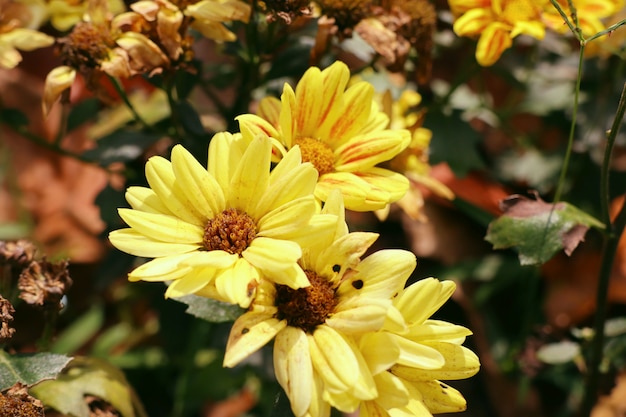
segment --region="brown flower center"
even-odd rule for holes
[[[307,332],[311,333],[318,325],[323,324],[333,311],[337,304],[337,300],[331,282],[312,271],[305,271],[311,285],[309,287],[294,289],[284,285],[277,285],[275,304],[278,309],[277,319],[282,320],[287,320],[288,326],[298,327]]]
[[[115,44],[107,28],[97,26],[89,22],[79,22],[75,26],[71,33],[67,36],[58,40],[59,46],[59,53],[62,57],[63,63],[76,69],[94,68],[98,68],[101,62],[106,59],[111,49]]]
[[[320,176],[326,173],[334,171],[334,155],[332,149],[320,140],[304,137],[295,140],[295,144],[300,146],[303,162],[308,162],[312,163],[319,173]]]
[[[256,226],[254,220],[247,214],[236,209],[229,208],[208,221],[204,229],[204,234],[203,241],[204,247],[207,251],[218,250],[223,250],[232,254],[241,254],[250,244],[256,236]]]

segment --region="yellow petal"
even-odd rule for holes
[[[277,138],[281,137],[276,129],[271,123],[260,117],[256,115],[250,114],[245,114],[239,116],[235,118],[239,123],[240,129],[243,135],[248,135],[254,138],[257,134],[261,133],[269,137]]]
[[[15,28],[5,33],[0,34],[0,42],[13,46],[13,47],[23,51],[31,51],[40,48],[49,46],[54,43],[54,38],[38,31],[32,29],[22,28]]]
[[[46,77],[42,102],[44,115],[48,115],[53,105],[64,91],[71,87],[76,77],[76,71],[68,66],[61,66],[53,69]]]
[[[436,349],[425,344],[417,343],[400,336],[394,335],[392,336],[396,338],[395,342],[398,346],[400,350],[400,357],[398,360],[398,364],[408,367],[425,369],[426,370],[434,370],[442,368],[445,364],[445,356]]]
[[[227,190],[230,184],[230,179],[243,155],[245,147],[240,146],[241,139],[237,139],[235,136],[228,132],[219,132],[213,136],[209,144],[208,157],[208,171],[212,177],[216,179],[222,190]]]
[[[479,371],[480,365],[479,359],[472,351],[465,347],[454,344],[441,342],[433,342],[424,345],[436,350],[445,358],[445,363],[439,368],[434,368],[428,369],[415,366],[407,366],[397,365],[391,370],[394,374],[404,379],[411,381],[424,381],[437,379],[450,380],[455,380],[468,378],[474,375]]]
[[[206,20],[218,22],[226,22],[235,20],[244,22],[248,22],[251,11],[251,6],[241,1],[235,0],[218,1],[212,0],[203,0],[193,4],[189,4],[184,11],[186,16],[192,16],[199,21]]]
[[[279,239],[283,239],[287,236],[302,232],[302,227],[306,227],[309,220],[315,214],[317,207],[313,196],[295,199],[284,204],[263,216],[257,223],[258,231],[257,236],[261,236]]]
[[[375,252],[359,263],[357,270],[354,274],[349,275],[342,283],[339,289],[338,294],[342,297],[353,297],[357,296],[367,298],[390,299],[395,294],[401,291],[416,266],[417,262],[414,254],[408,251],[391,249],[386,249]]]
[[[304,417],[310,408],[313,392],[313,371],[307,338],[305,333],[301,329],[288,326],[277,334],[274,344],[274,369],[277,380],[286,393],[291,403],[291,408],[295,417]]]
[[[243,258],[239,258],[234,265],[222,271],[215,279],[215,286],[218,293],[226,300],[231,303],[236,304],[243,308],[247,308],[250,304],[254,295],[260,276],[258,270]]]
[[[360,334],[370,332],[374,332],[381,329],[385,321],[385,317],[387,310],[391,304],[390,300],[373,299],[362,298],[356,299],[352,298],[341,302],[336,306],[335,311],[326,321],[326,324],[336,330],[348,334]]]
[[[353,232],[339,238],[330,245],[322,249],[312,261],[311,269],[324,276],[333,277],[333,276],[342,277],[347,270],[356,266],[359,262],[361,257],[374,242],[378,238],[378,234],[366,232]],[[307,264],[310,260],[306,260]],[[344,295],[340,292],[340,296]]]
[[[484,8],[473,8],[465,13],[454,22],[453,31],[459,36],[468,36],[472,37],[481,34],[494,19],[492,12],[488,9]]]
[[[180,186],[184,191],[187,198],[192,205],[202,209],[201,211],[207,218],[211,218],[220,213],[225,209],[225,199],[222,190],[217,182],[186,149],[177,144],[172,150],[171,158],[173,171]]]
[[[229,253],[221,250],[214,250],[212,251],[198,251],[190,254],[181,261],[182,265],[197,267],[210,267],[218,269],[230,268],[239,259],[238,255]]]
[[[317,172],[315,168],[309,164],[296,166],[289,176],[273,177],[273,183],[266,191],[254,210],[254,213],[264,217],[273,211],[279,210],[293,200],[299,200],[308,201],[307,196],[314,202],[313,195],[317,182]]]
[[[135,256],[153,258],[192,252],[199,249],[201,245],[185,243],[174,243],[158,241],[147,237],[129,228],[113,231],[109,235],[109,240],[117,249]]]
[[[375,376],[388,370],[396,363],[400,355],[400,350],[395,342],[395,338],[386,332],[373,332],[363,335],[359,341],[359,348],[369,368],[371,373]]]
[[[394,304],[402,313],[408,325],[411,326],[421,324],[441,307],[450,297],[457,286],[451,281],[445,281],[441,282],[434,278],[427,278],[418,281],[412,284],[408,287],[394,300]]]
[[[313,334],[308,336],[312,362],[315,369],[330,389],[338,391],[346,391],[352,388],[358,379],[359,365],[352,349],[346,342],[339,333],[327,326],[322,325],[317,327]]]
[[[351,172],[358,171],[370,168],[381,162],[387,161],[401,152],[409,145],[411,138],[410,132],[404,129],[398,130],[387,130],[370,133],[354,137],[343,145],[335,150],[336,159],[335,164],[336,171]]]
[[[146,73],[169,64],[169,60],[157,44],[144,35],[136,32],[128,31],[119,36],[114,42],[127,52],[130,59],[130,66],[133,71],[130,75],[137,74]]]
[[[290,241],[286,241],[262,237],[257,237],[252,242],[248,248],[242,254],[242,256],[261,271],[265,277],[279,284],[287,285],[293,288],[302,288],[310,285],[306,276],[297,263],[301,255],[301,250],[298,244]]]
[[[342,145],[347,141],[360,132],[367,123],[370,118],[374,93],[374,89],[371,84],[364,82],[359,82],[347,89],[343,95],[341,106],[335,106],[331,109],[332,113],[328,118],[329,120],[323,127],[324,129],[320,131],[320,135],[323,139],[333,150]]]
[[[230,368],[235,366],[273,339],[287,324],[285,320],[281,321],[272,317],[272,314],[261,314],[253,312],[247,312],[238,318],[231,329],[226,348],[223,365]]]
[[[127,189],[125,196],[127,201],[133,209],[145,212],[172,215],[168,208],[164,205],[153,190],[147,187],[132,186]]]
[[[257,113],[259,117],[267,121],[274,127],[280,126],[280,120],[281,104],[280,100],[274,97],[264,97],[259,103],[258,109]]]
[[[227,203],[229,207],[236,208],[251,215],[256,221],[259,213],[254,213],[260,198],[267,190],[269,183],[269,178],[271,154],[271,141],[265,136],[259,135],[252,142],[245,151],[234,172],[230,182],[230,186],[228,190]]]
[[[511,47],[512,43],[512,39],[509,32],[503,24],[494,23],[487,26],[482,33],[476,48],[476,58],[479,64],[483,66],[489,66],[494,64],[505,50]]]
[[[382,372],[374,377],[379,394],[378,398],[375,401],[385,409],[389,410],[389,409],[402,407],[408,404],[409,400],[409,393],[405,385],[395,376],[389,372]]]
[[[466,337],[472,334],[470,330],[462,326],[455,325],[444,321],[434,320],[426,320],[423,324],[411,327],[403,336],[416,341],[444,341],[459,344],[463,343]]]
[[[174,298],[181,297],[195,293],[213,281],[216,271],[211,268],[194,268],[187,274],[171,283],[168,287],[165,293],[165,298]]]
[[[285,84],[281,98],[280,129],[284,145],[289,149],[293,146],[293,142],[296,138],[297,126],[294,119],[294,112],[296,112],[296,95],[292,88],[287,84]]]
[[[151,188],[167,208],[178,217],[188,223],[198,225],[203,225],[206,215],[200,213],[199,208],[194,207],[184,194],[181,188],[176,186],[176,178],[170,162],[159,156],[153,156],[147,162],[145,168],[146,178]]]
[[[383,168],[374,167],[353,173],[365,181],[370,185],[371,190],[368,194],[368,199],[372,203],[385,196],[388,204],[394,202],[400,199],[405,195],[409,188],[410,184],[408,180],[404,175]]]
[[[161,214],[150,213],[129,209],[117,209],[121,218],[132,228],[138,232],[152,239],[164,242],[176,243],[199,244],[202,242],[204,230],[200,227],[186,222],[172,216]]]
[[[323,88],[321,72],[318,67],[312,67],[307,70],[298,83],[295,92],[295,109],[292,110],[293,123],[298,134],[303,137],[315,138],[319,124],[321,106],[323,98],[321,92]]]
[[[160,258],[154,259],[140,266],[129,273],[129,281],[137,281],[141,280],[146,281],[162,281],[176,279],[181,277],[188,273],[192,268],[188,266],[181,266],[180,262],[191,255],[194,252],[177,255],[167,256]]]
[[[430,412],[434,414],[445,413],[454,413],[466,410],[466,402],[461,393],[455,389],[444,383],[439,381],[426,381],[413,384],[423,397],[423,402]]]

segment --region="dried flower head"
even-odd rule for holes
[[[0,393],[0,415],[4,416],[21,417],[44,417],[44,408],[42,402],[39,400],[34,398],[28,394],[27,386],[19,382],[18,382],[5,393]]]
[[[4,341],[12,337],[16,330],[10,327],[9,328],[9,323],[13,321],[13,317],[12,315],[15,311],[13,306],[9,301],[0,295],[0,321],[1,325],[0,332],[0,341]]]
[[[57,263],[48,262],[45,258],[40,261],[34,261],[21,273],[18,283],[18,287],[21,291],[19,297],[27,303],[33,305],[46,306],[58,306],[63,296],[69,289],[72,283],[67,267],[69,263],[65,260]]]
[[[11,265],[23,268],[30,264],[33,261],[36,250],[35,244],[27,240],[21,239],[16,241],[0,241],[0,265]]]
[[[310,0],[267,0],[264,2],[265,6],[265,10],[271,20],[279,19],[284,21],[286,24],[290,24],[299,17],[311,15]]]
[[[370,0],[320,0],[318,2],[321,8],[323,15],[333,20],[339,36],[351,36],[353,28],[363,19],[370,16],[374,2]]]

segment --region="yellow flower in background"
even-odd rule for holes
[[[450,189],[438,180],[430,176],[431,168],[428,159],[428,150],[432,135],[432,131],[421,126],[424,115],[423,111],[415,110],[421,102],[421,95],[414,90],[403,90],[400,97],[394,101],[389,90],[381,95],[382,107],[389,116],[391,129],[408,129],[412,134],[411,142],[406,149],[386,164],[387,167],[406,176],[410,182],[410,187],[407,193],[397,203],[411,218],[420,221],[427,220],[422,210],[424,206],[424,198],[420,186],[426,187],[440,197],[452,200],[455,196]],[[383,221],[387,216],[389,211],[389,205],[385,209],[376,211],[376,215]]]
[[[572,3],[576,9],[579,26],[582,31],[583,36],[590,36],[607,29],[602,21],[618,12],[623,8],[624,4],[623,0],[573,0]],[[546,9],[543,17],[548,27],[553,30],[560,33],[565,33],[570,32],[569,26],[565,24],[561,15],[555,7],[550,3]],[[567,0],[557,0],[565,14],[570,17],[570,23],[575,24],[571,19],[571,12]],[[608,37],[603,37],[602,40]]]
[[[8,0],[5,0],[0,3],[0,68],[5,68],[10,69],[15,67],[22,61],[22,57],[19,51],[30,51],[52,45],[55,39],[30,27],[33,22],[36,18],[26,4],[20,2]]]
[[[153,157],[146,163],[146,176],[150,187],[130,187],[125,195],[132,209],[119,209],[120,216],[131,227],[111,232],[109,239],[116,248],[133,255],[155,259],[135,269],[129,276],[130,281],[172,281],[166,292],[166,297],[177,297],[189,294],[197,294],[248,307],[259,281],[262,277],[289,288],[300,288],[310,286],[306,274],[297,263],[302,253],[300,246],[315,242],[320,234],[332,232],[337,216],[319,213],[319,207],[313,195],[318,173],[310,164],[302,164],[299,147],[293,148],[270,173],[271,143],[267,137],[243,138],[223,133],[215,136],[210,143],[207,169],[203,168],[180,144],[172,149],[171,162],[161,157]]]
[[[449,4],[453,12],[457,17],[453,26],[454,32],[459,36],[478,38],[475,56],[479,64],[483,66],[489,66],[494,64],[505,50],[511,47],[513,39],[518,36],[524,34],[540,40],[545,36],[545,25],[542,21],[542,12],[549,1],[545,0],[449,0]]]
[[[383,328],[387,313],[392,305],[391,297],[400,291],[416,264],[415,256],[410,252],[399,250],[386,250],[378,251],[361,261],[360,258],[378,236],[372,233],[347,233],[342,219],[338,218],[335,233],[327,236],[325,241],[304,251],[300,262],[312,286],[296,290],[266,281],[260,284],[258,294],[247,312],[237,319],[231,330],[223,364],[228,367],[235,366],[274,338],[274,368],[277,379],[289,398],[295,417],[321,417],[329,415],[331,406],[343,412],[354,412],[362,401],[374,400],[378,394],[375,383],[356,342],[359,335],[370,333]],[[338,214],[344,210],[340,195],[334,190],[323,210]],[[336,239],[328,245],[328,239]]]
[[[251,13],[251,6],[243,1],[237,0],[203,0],[196,2],[183,1],[181,1],[188,4],[183,10],[184,14],[192,19],[191,27],[199,32],[205,37],[218,41],[232,41],[236,40],[236,35],[224,26],[224,23],[229,23],[233,21],[240,21],[247,23]]]
[[[261,101],[259,115],[242,115],[237,118],[242,132],[263,132],[276,139],[287,149],[300,145],[304,161],[311,162],[321,175],[314,193],[319,200],[325,201],[332,190],[336,188],[340,189],[347,209],[365,211],[380,209],[402,197],[408,189],[408,181],[403,175],[375,166],[394,157],[407,147],[410,141],[409,131],[387,129],[388,117],[380,111],[374,101],[374,88],[367,82],[355,83],[346,89],[350,76],[350,71],[344,63],[336,62],[324,70],[313,67],[306,71],[294,90],[286,83],[280,101],[268,98]]]
[[[54,28],[62,32],[70,30],[74,25],[83,20],[83,17],[88,11],[90,0],[51,0],[46,3],[46,9],[50,23]],[[107,8],[115,15],[125,11],[125,6],[123,0],[106,0]]]
[[[407,415],[420,416],[463,411],[467,406],[460,392],[440,381],[470,378],[478,372],[480,365],[478,357],[470,350],[462,345],[466,337],[472,334],[468,328],[429,318],[445,303],[456,289],[453,281],[439,281],[433,278],[418,281],[406,288],[394,300],[394,306],[382,331],[365,335],[359,341],[360,348],[376,383],[380,395],[375,400],[363,402],[360,412],[361,417]]]

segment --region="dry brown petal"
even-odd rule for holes
[[[28,394],[27,386],[18,382],[5,393],[0,393],[0,416],[23,417],[44,417],[44,407],[40,400],[34,398]]]
[[[16,241],[0,241],[0,264],[8,264],[24,268],[33,261],[36,250],[35,244],[27,240],[21,239]]]
[[[18,287],[21,291],[19,297],[29,304],[34,305],[54,305],[58,306],[63,296],[69,289],[72,283],[68,270],[68,261],[63,261],[56,263],[50,263],[45,258],[38,262],[32,262],[27,269],[21,273],[18,283]]]
[[[14,319],[12,314],[15,312],[14,308],[10,302],[6,299],[0,295],[0,321],[1,325],[0,332],[0,341],[5,341],[13,336],[15,329],[10,327],[10,323]]]

